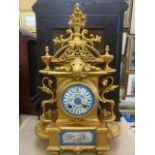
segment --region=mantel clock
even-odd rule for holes
[[[110,49],[107,44],[103,56],[95,47],[95,42],[101,42],[101,37],[97,35],[95,36],[92,34],[88,35],[88,31],[85,27],[86,21],[86,15],[80,10],[78,2],[76,3],[72,14],[69,18],[69,29],[65,31],[68,35],[67,39],[61,35],[53,39],[53,42],[59,47],[53,55],[50,55],[48,46],[45,46],[45,55],[41,57],[46,67],[38,72],[43,75],[42,86],[38,86],[39,89],[49,97],[41,102],[43,111],[40,117],[40,122],[36,125],[35,132],[38,136],[48,140],[49,144],[47,150],[53,154],[58,154],[64,151],[73,151],[77,154],[79,154],[83,151],[93,151],[97,153],[103,153],[109,149],[108,140],[118,136],[120,133],[120,128],[115,121],[115,115],[113,111],[115,103],[112,99],[107,98],[108,93],[115,90],[118,86],[114,84],[114,79],[111,74],[117,71],[109,65],[113,59],[113,55],[109,55]],[[55,110],[51,107],[55,105],[57,107]]]

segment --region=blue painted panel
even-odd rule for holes
[[[83,131],[79,130],[64,130],[66,131],[61,131],[60,134],[60,145],[68,145],[72,146],[77,145],[96,145],[96,132],[94,131],[87,130]]]

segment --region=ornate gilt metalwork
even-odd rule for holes
[[[103,87],[100,91],[100,95],[101,94],[99,98],[101,102],[101,103],[106,104],[104,103],[109,103],[110,105],[110,107],[111,109],[109,113],[106,109],[103,109],[103,114],[106,122],[107,121],[111,121],[112,119],[112,122],[115,118],[114,112],[113,109],[115,104],[114,100],[109,99],[105,98],[105,94],[109,93],[110,91],[114,91],[118,86],[119,85],[114,85],[114,78],[112,76],[108,76],[104,78],[103,78],[101,82],[101,83]]]
[[[51,96],[50,99],[46,100],[43,100],[42,102],[43,114],[42,114],[45,119],[45,108],[46,104],[52,104],[56,102],[56,98],[55,91],[52,87],[53,82],[50,78],[49,80],[49,77],[44,77],[42,80],[42,86],[38,86],[38,87],[42,92],[46,93]],[[48,114],[50,119],[51,113],[50,111]],[[45,81],[47,81],[47,85],[46,86]],[[49,69],[49,66],[48,67]]]
[[[103,60],[101,55],[99,51],[98,50],[94,48],[94,42],[99,42],[101,41],[101,37],[97,35],[95,36],[92,34],[90,34],[90,38],[88,38],[85,36],[88,32],[89,31],[84,28],[85,27],[86,19],[86,15],[82,13],[80,9],[79,10],[79,5],[77,2],[74,7],[74,10],[72,15],[71,15],[68,23],[70,27],[71,28],[66,31],[67,34],[68,32],[69,36],[68,38],[63,38],[63,35],[59,35],[61,36],[54,39],[53,40],[55,44],[59,44],[61,45],[54,55],[54,58],[58,58],[59,61],[68,62],[69,62],[76,59],[77,57],[81,59],[84,62],[95,62],[96,58],[98,58],[102,61]]]
[[[70,16],[68,24],[69,24],[70,28],[65,32],[70,35],[66,39],[61,35],[53,39],[54,43],[60,47],[58,49],[53,56],[49,54],[49,49],[46,45],[45,50],[45,55],[41,57],[46,67],[38,72],[44,76],[42,80],[42,86],[37,86],[41,91],[49,96],[49,98],[42,101],[42,107],[43,111],[40,117],[40,122],[36,125],[35,132],[38,136],[49,140],[49,145],[46,149],[52,153],[57,153],[69,150],[76,152],[76,154],[80,154],[80,152],[86,150],[90,151],[94,151],[98,153],[103,153],[109,149],[108,140],[117,136],[120,134],[120,129],[115,121],[115,115],[113,110],[115,105],[114,100],[106,98],[106,94],[110,92],[115,90],[118,86],[114,84],[114,79],[111,74],[117,71],[114,68],[110,67],[110,62],[113,60],[114,56],[109,54],[110,50],[108,44],[105,48],[105,54],[101,55],[99,51],[95,47],[95,42],[101,42],[101,36],[90,34],[88,38],[88,31],[85,27],[86,21],[86,15],[81,12],[78,2],[74,6],[73,14]],[[72,116],[65,111],[62,105],[62,101],[61,97],[65,89],[76,84],[83,85],[90,89],[93,93],[94,99],[94,103],[92,108],[87,114],[80,116]],[[95,132],[96,137],[95,141],[95,145],[64,145],[60,144],[61,140],[61,135],[62,131],[91,131]],[[51,108],[46,110],[47,105],[54,105],[55,103],[57,107],[56,111]],[[53,81],[51,77],[55,77],[57,86],[55,90],[53,88]],[[101,67],[97,67],[96,64],[100,64]],[[51,64],[55,64],[53,68],[52,69]],[[107,106],[111,108],[102,108]],[[98,88],[101,86],[101,89]]]
[[[47,45],[45,48],[45,55],[41,57],[42,61],[44,62],[46,66],[44,70],[49,71],[51,70],[50,65],[50,64],[52,57],[49,53],[49,49]]]

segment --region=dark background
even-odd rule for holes
[[[125,0],[39,0],[33,5],[33,10],[36,14],[37,30],[37,38],[36,42],[37,50],[37,54],[30,58],[30,65],[36,64],[35,68],[31,68],[30,76],[32,80],[31,86],[32,88],[31,93],[37,92],[36,87],[34,86],[40,85],[41,78],[39,74],[37,73],[39,69],[44,67],[41,61],[41,56],[44,55],[44,48],[47,44],[50,49],[50,53],[53,54],[56,48],[52,41],[53,37],[60,33],[65,31],[68,27],[69,16],[73,11],[73,7],[76,2],[78,2],[82,11],[87,14],[86,28],[93,32],[99,33],[102,37],[102,46],[96,45],[102,53],[104,50],[104,46],[109,44],[110,48],[110,53],[114,55],[114,59],[111,64],[111,66],[117,69],[117,72],[113,75],[115,79],[115,84],[119,85],[120,73],[121,51],[122,40],[123,24],[123,20],[124,12],[127,8],[127,4],[126,4]],[[116,115],[116,120],[119,121],[121,115],[119,111],[119,89],[111,93],[108,97],[111,97],[117,103],[114,110]]]

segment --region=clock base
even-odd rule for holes
[[[120,126],[114,121],[110,122],[107,123],[108,131],[108,139],[110,139],[115,138],[119,136],[121,132]],[[44,139],[48,139],[48,134],[46,130],[48,126],[50,123],[48,122],[41,121],[36,125],[35,130],[36,135]]]
[[[46,133],[48,133],[49,144],[47,148],[47,150],[53,154],[54,153],[58,153],[66,151],[73,151],[77,154],[80,154],[80,152],[85,151],[93,151],[99,153],[103,153],[109,150],[108,141],[108,129],[103,125],[101,125],[97,127],[76,127],[74,126],[70,127],[64,126],[66,127],[58,127],[53,123],[49,125],[48,125],[46,129]]]
[[[73,126],[59,126],[57,125],[53,122],[46,122],[40,121],[36,126],[35,131],[36,135],[44,139],[50,140],[47,149],[50,153],[55,154],[59,154],[60,152],[69,151],[73,151],[77,154],[83,151],[91,151],[95,152],[99,154],[103,154],[105,152],[109,150],[108,141],[109,140],[116,137],[120,135],[120,129],[119,125],[115,122],[108,122],[106,126],[105,125],[101,123],[97,126],[96,127],[88,126],[83,126],[79,127]]]

